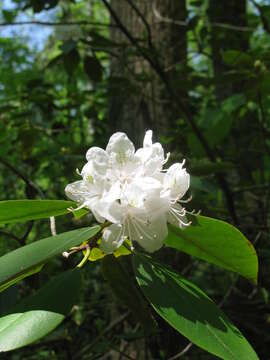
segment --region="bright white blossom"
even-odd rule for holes
[[[78,203],[78,209],[84,207],[90,209],[98,222],[102,223],[106,221],[110,223],[103,231],[100,247],[105,253],[112,253],[128,239],[132,243],[136,240],[147,252],[153,252],[161,248],[168,233],[167,222],[171,223],[181,228],[190,225],[185,216],[186,210],[180,205],[186,201],[181,200],[189,188],[190,177],[184,167],[184,162],[174,164],[166,170],[162,168],[168,159],[169,154],[165,157],[161,143],[152,143],[152,131],[148,130],[145,135],[143,146],[136,151],[133,144],[125,133],[118,132],[112,135],[105,150],[94,146],[88,150],[86,156],[87,161],[80,174],[83,179],[68,185],[65,190],[68,197]]]

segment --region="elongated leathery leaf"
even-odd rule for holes
[[[32,295],[30,295],[22,300],[16,305],[12,308],[10,312],[17,313],[35,310],[43,310],[55,312],[65,315],[69,313],[73,305],[75,304],[79,297],[80,288],[81,284],[81,273],[79,269],[76,268],[71,270],[66,271],[54,277]]]
[[[237,328],[233,325],[223,313],[205,293],[195,285],[182,277],[182,276],[160,264],[155,262],[148,257],[138,255],[133,258],[134,271],[139,285],[147,298],[158,314],[180,333],[186,337],[195,344],[213,354],[225,360],[258,360],[258,357],[250,345]]]
[[[60,314],[41,310],[36,310],[23,313],[17,313],[5,316],[0,319],[0,337],[1,341],[0,346],[0,351],[7,351],[15,349],[29,344],[41,338],[46,335],[62,322],[65,316]]]
[[[52,216],[57,216],[66,214],[70,212],[67,208],[73,207],[77,207],[76,203],[71,201],[59,200],[11,200],[7,201],[0,201],[0,224],[5,224],[17,222],[21,222],[38,219],[45,218]]]
[[[76,269],[61,274],[55,277],[51,280],[43,287],[34,294],[24,299],[13,309],[14,313],[0,318],[0,351],[9,351],[29,344],[41,338],[46,335],[62,322],[64,318],[70,311],[72,307],[76,302],[78,298],[80,286],[80,272]]]
[[[33,269],[39,270],[38,268],[53,257],[60,254],[64,251],[68,250],[71,247],[79,245],[93,236],[101,229],[98,225],[93,227],[87,227],[67,232],[40,240],[17,249],[1,257],[0,258],[0,291],[2,291],[6,288],[27,276],[31,275],[33,273]]]
[[[148,304],[137,287],[133,276],[131,279],[131,276],[123,264],[128,264],[128,262],[125,263],[125,259],[116,259],[113,255],[109,255],[104,257],[102,261],[102,270],[104,278],[108,281],[115,296],[131,310],[134,316],[141,324],[143,328],[146,333],[153,333],[156,329],[156,325],[152,316],[151,317],[150,309]]]
[[[191,226],[183,230],[170,225],[169,228],[169,234],[165,242],[166,245],[219,266],[238,273],[244,277],[256,283],[258,274],[258,260],[256,252],[253,246],[239,230],[226,222],[202,216],[196,216]]]

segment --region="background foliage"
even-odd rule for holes
[[[172,161],[181,161],[185,158],[192,177],[191,192],[193,199],[190,208],[201,209],[203,214],[226,220],[237,226],[256,247],[260,258],[259,286],[255,287],[236,275],[169,249],[156,255],[193,281],[219,303],[229,317],[246,335],[261,359],[268,359],[270,342],[269,327],[269,278],[270,252],[269,238],[270,114],[270,2],[265,0],[206,0],[110,0],[69,1],[65,0],[1,1],[0,74],[0,178],[1,200],[22,199],[65,199],[64,186],[76,179],[75,169],[82,167],[86,150],[91,146],[105,146],[111,133],[118,130],[125,131],[137,145],[141,143],[145,130],[152,128],[156,137],[172,155]],[[102,270],[99,262],[87,264],[82,270],[81,289],[77,303],[60,327],[38,343],[0,357],[4,359],[125,359],[172,359],[184,350],[188,342],[148,309],[131,278],[131,265],[127,257],[122,257],[118,264],[122,268],[109,276],[105,261]],[[62,269],[71,269],[81,260],[76,255],[67,260],[58,256],[46,266],[46,270],[10,288],[0,295],[0,313],[5,314],[24,296],[33,294]],[[50,235],[51,229],[48,221],[36,221],[25,224],[11,224],[0,228],[0,256],[20,246]],[[57,217],[56,228],[58,233],[93,224],[93,219],[89,215],[75,220],[70,217]],[[181,356],[185,359],[211,359],[215,358],[192,345]],[[118,284],[113,294],[109,284]]]

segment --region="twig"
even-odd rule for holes
[[[52,216],[50,218],[50,227],[51,233],[53,236],[57,235],[56,227],[55,218],[56,217]]]
[[[106,334],[110,331],[116,326],[122,322],[129,316],[130,312],[128,311],[110,323],[92,342],[84,347],[83,350],[79,351],[74,357],[74,360],[79,359],[81,359],[84,353],[89,352],[89,351],[99,340],[103,338],[105,334]]]
[[[38,193],[43,200],[45,196],[43,192],[34,182],[29,179],[20,171],[12,165],[5,160],[5,159],[0,156],[0,162],[8,168],[20,178],[32,189],[37,193]],[[54,217],[50,217],[50,228],[52,236],[56,235],[56,228],[55,219]],[[20,240],[21,241],[25,242],[26,239],[32,229],[33,225],[33,222],[30,222],[29,226],[26,232]]]
[[[235,288],[237,282],[239,278],[239,275],[236,275],[232,283],[224,295],[222,299],[218,304],[219,309],[220,308],[223,307],[226,302],[230,296],[232,292]]]
[[[0,27],[9,26],[20,26],[29,25],[48,26],[73,26],[77,25],[84,26],[90,25],[93,26],[108,27],[112,27],[115,25],[109,24],[95,22],[83,21],[73,21],[53,22],[41,21],[35,20],[31,20],[33,21],[27,21],[7,22],[2,22],[0,23]]]
[[[190,342],[181,352],[169,358],[168,360],[175,360],[181,357],[187,353],[193,345],[194,344]]]
[[[154,15],[159,21],[168,23],[172,23],[179,26],[184,26],[184,27],[188,26],[188,25],[187,21],[183,21],[171,19],[170,18],[161,16],[160,12],[157,9],[153,2],[152,9]]]
[[[31,188],[36,192],[39,193],[40,196],[44,198],[44,194],[43,193],[38,186],[29,179],[22,173],[16,168],[8,162],[3,158],[0,155],[0,162],[8,168],[20,178]]]
[[[270,183],[265,183],[267,184],[261,184],[248,186],[240,188],[237,188],[234,190],[233,191],[234,194],[238,193],[242,193],[243,192],[256,190],[269,189],[270,187]]]
[[[153,3],[152,9],[155,16],[159,21],[163,22],[180,26],[188,26],[188,22],[186,21],[177,20],[162,16]],[[255,31],[255,29],[250,27],[244,26],[238,26],[230,24],[223,23],[217,22],[213,22],[215,23],[211,23],[211,26],[218,27],[230,30],[241,31]]]
[[[155,16],[160,22],[163,22],[172,24],[184,27],[186,27],[189,25],[187,21],[183,21],[172,19],[167,17],[163,17],[160,13],[156,8],[154,4],[153,3],[152,9]],[[255,30],[256,29],[248,27],[242,26],[238,26],[230,24],[224,23],[215,22],[210,24],[214,27],[218,27],[227,29],[231,30],[247,32],[251,32]]]
[[[116,346],[111,345],[112,349],[121,355],[121,357],[124,357],[130,360],[137,360],[127,354],[123,351],[119,350]]]
[[[31,231],[33,227],[34,223],[33,221],[30,221],[25,233],[22,237],[21,239],[20,237],[20,243],[21,241],[24,245],[25,243],[27,238]]]
[[[258,11],[263,25],[264,30],[268,33],[270,34],[270,26],[269,26],[267,18],[266,18],[260,5],[254,0],[250,0],[250,1],[253,5]]]
[[[151,29],[149,25],[149,24],[144,16],[137,6],[134,4],[132,0],[126,0],[134,11],[135,11],[139,18],[141,19],[144,24],[148,34],[148,40],[149,48],[152,48],[152,36]]]
[[[230,24],[224,23],[214,22],[210,24],[214,27],[226,28],[225,29],[238,31],[247,32],[252,32],[256,30],[257,29],[249,27],[243,26],[238,26]]]
[[[5,235],[3,236],[7,236],[17,241],[20,241],[20,238],[13,234],[9,232],[3,231],[5,230],[0,230],[0,234]]]

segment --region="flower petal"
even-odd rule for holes
[[[109,155],[112,162],[116,162],[120,165],[125,165],[134,155],[135,149],[133,144],[129,139],[125,133],[118,132],[114,134],[113,134],[109,140],[106,150]]]
[[[96,147],[91,147],[87,152],[86,157],[88,161],[88,162],[83,168],[81,173],[83,177],[89,176],[94,177],[94,178],[99,176],[104,177],[106,174],[108,168],[109,160],[108,153],[107,155],[106,151],[100,148]]]
[[[97,221],[103,223],[105,218],[97,212],[95,211],[95,207],[100,201],[102,197],[103,189],[102,184],[93,184],[83,180],[81,180],[67,185],[65,189],[66,194],[69,198],[78,203],[82,207],[86,207],[91,210]]]
[[[141,247],[145,249],[148,252],[153,252],[159,250],[162,246],[165,238],[167,237],[168,233],[166,218],[164,215],[153,221],[145,220],[145,217],[141,218],[137,217],[136,219],[128,220],[126,227],[128,230],[128,235],[131,241],[135,241],[139,243]]]
[[[101,148],[97,147],[92,147],[87,151],[86,156],[87,161],[89,161],[93,160],[98,163],[102,163],[107,165],[108,160],[108,156],[105,150]]]
[[[126,237],[123,233],[123,229],[122,225],[118,224],[113,224],[103,230],[103,234],[100,245],[100,248],[104,253],[109,254],[113,253],[116,250],[121,246],[126,239]]]
[[[149,147],[153,146],[152,145],[152,132],[153,134],[152,130],[148,130],[148,132],[147,130],[143,141],[143,146],[144,148]]]
[[[84,203],[85,201],[89,196],[89,194],[92,194],[91,187],[90,183],[87,183],[82,180],[78,180],[80,181],[77,181],[67,185],[65,189],[65,194],[66,192],[67,197],[76,202],[80,203]]]
[[[120,223],[123,221],[124,213],[124,207],[120,205],[117,201],[111,202],[103,200],[101,200],[96,203],[94,207],[94,211],[100,216],[113,223]]]
[[[144,143],[144,147],[137,150],[135,154],[135,157],[139,159],[143,165],[144,168],[143,175],[150,176],[161,170],[164,163],[164,151],[162,146],[160,143],[156,143],[152,144],[152,140],[150,143],[149,139],[145,139]]]
[[[113,152],[115,153],[122,152],[126,152],[128,151],[134,153],[135,151],[133,143],[131,142],[125,133],[119,132],[117,132],[111,136],[109,140],[108,144],[106,148],[107,153],[109,153],[109,154]]]
[[[175,163],[168,169],[166,175],[165,173],[164,182],[164,188],[168,190],[170,190],[170,196],[172,200],[178,200],[182,198],[187,191],[189,187],[190,183],[190,175],[187,173],[185,168],[183,168],[183,163]]]

